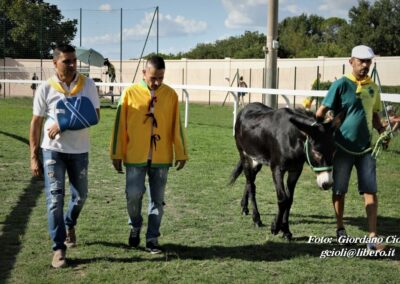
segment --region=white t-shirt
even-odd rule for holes
[[[33,105],[33,115],[47,118],[44,124],[41,148],[64,153],[76,154],[88,152],[90,147],[89,134],[89,129],[87,128],[79,130],[66,130],[58,135],[57,135],[55,139],[50,139],[48,135],[48,130],[55,122],[54,118],[55,116],[55,109],[57,102],[61,99],[62,94],[52,88],[48,82],[46,81],[39,86],[35,94]],[[100,108],[100,104],[96,87],[94,82],[91,78],[86,78],[84,87],[76,96],[85,96],[89,98],[96,110]],[[60,81],[55,74],[52,79],[60,83],[64,88],[66,90],[70,91],[76,85],[78,78],[76,75],[74,80],[69,87],[64,83]]]

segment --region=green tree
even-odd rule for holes
[[[278,29],[280,47],[277,54],[282,58],[298,57],[307,57],[328,56],[332,57],[337,56],[341,56],[346,53],[346,49],[341,47],[338,42],[340,30],[347,25],[346,21],[336,17],[325,19],[319,16],[313,15],[308,16],[304,14],[296,17],[290,17],[285,19],[279,24]]]
[[[55,44],[66,43],[70,43],[74,37],[76,33],[77,20],[65,20],[57,6],[46,3],[42,0],[0,0],[0,19],[1,23],[0,34],[4,56],[16,58],[46,58],[50,57],[51,46]]]
[[[354,45],[361,44],[365,44],[371,46],[376,54],[383,56],[398,56],[400,53],[400,36],[399,32],[400,28],[400,0],[377,0],[372,4],[368,1],[364,0],[360,0],[357,7],[352,7],[349,12],[350,24],[349,31],[347,31],[348,40]]]
[[[297,57],[300,51],[309,45],[309,40],[307,28],[307,17],[304,13],[300,16],[296,17],[289,17],[284,19],[278,26],[278,38],[280,45],[278,52],[278,57],[284,58]]]
[[[222,59],[226,57],[229,57],[238,59],[243,58],[262,58],[264,55],[262,47],[265,45],[266,39],[265,35],[258,32],[245,31],[244,35],[236,36],[232,36],[226,39],[218,40],[214,43],[201,43],[187,53],[183,53],[182,56],[184,57],[196,59]]]

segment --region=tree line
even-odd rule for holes
[[[298,58],[323,56],[332,57],[347,57],[355,45],[364,44],[372,47],[375,53],[381,56],[400,56],[400,0],[377,0],[373,4],[365,0],[359,0],[358,5],[351,8],[348,13],[349,21],[337,17],[325,18],[315,15],[309,15],[303,14],[299,16],[285,18],[278,24],[278,40],[280,44],[278,51],[278,58]],[[170,54],[164,54],[165,58],[176,59],[180,58],[205,59],[221,59],[227,57],[238,59],[245,58],[264,58],[263,48],[266,44],[266,36],[258,32],[246,31],[243,35],[215,41],[214,43],[201,43],[186,53]]]
[[[400,56],[400,4],[400,0],[378,0],[372,3],[366,0],[360,0],[348,12],[348,21],[337,17],[325,18],[315,15],[303,15],[286,18],[279,23],[278,32],[280,46],[277,53],[280,58],[297,58],[322,56],[335,57],[347,57],[354,45],[365,44],[371,46],[376,54],[383,56]],[[51,53],[51,44],[56,43],[70,43],[76,35],[77,29],[77,20],[69,20],[64,18],[57,6],[48,4],[42,0],[0,0],[0,42],[2,42],[3,57],[24,58],[48,58]],[[263,48],[267,42],[265,34],[255,31],[246,31],[242,35],[234,36],[211,43],[200,43],[188,52],[180,52],[176,54],[161,54],[167,59],[189,58],[194,59],[221,59],[228,57],[237,59],[248,58],[264,58]]]

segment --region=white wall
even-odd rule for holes
[[[249,87],[263,87],[263,71],[265,64],[264,59],[236,59],[227,58],[212,60],[194,60],[190,59],[172,60],[166,60],[165,84],[174,84],[207,85],[228,86],[233,82],[233,86],[236,86],[236,73],[243,76]],[[322,81],[331,81],[341,77],[344,69],[345,74],[351,71],[347,58],[337,58],[319,57],[317,58],[287,59],[278,59],[278,87],[282,89],[288,89],[309,90],[317,75],[318,66]],[[51,76],[54,72],[52,60],[44,60],[40,65],[40,60],[30,59],[16,59],[6,58],[5,66],[7,72],[3,72],[4,61],[0,58],[0,78],[11,79],[31,79],[34,72],[44,80]],[[372,61],[377,66],[382,85],[400,85],[400,56],[396,57],[377,57]],[[202,91],[191,91],[190,96],[192,101],[208,102],[210,96],[212,102],[223,102],[227,93]],[[136,60],[122,61],[122,82],[132,82],[138,64]],[[28,96],[32,94],[30,85],[13,84],[6,87],[6,96]],[[106,68],[90,67],[90,77],[99,78],[106,83],[108,79],[104,73]],[[116,60],[111,60],[116,69],[117,82],[121,82],[120,77],[120,62]],[[245,101],[261,101],[261,94],[248,94]],[[142,77],[141,72],[144,62],[141,62],[135,81],[139,81]],[[100,91],[105,92],[109,88],[101,87]],[[232,99],[228,96],[227,101],[232,103]],[[82,67],[88,67],[83,63]],[[3,89],[0,94],[3,95]]]

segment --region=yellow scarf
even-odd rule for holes
[[[48,81],[48,83],[57,91],[67,96],[73,96],[80,92],[83,88],[85,83],[85,76],[81,74],[77,73],[78,79],[77,83],[69,93],[67,90],[64,89],[64,88],[60,83],[51,78]]]
[[[364,85],[367,85],[371,83],[373,83],[372,82],[371,78],[368,75],[364,78],[366,79],[360,80],[360,81],[356,79],[356,77],[352,74],[348,74],[346,75],[345,75],[348,79],[357,84],[356,94],[361,93],[363,84]]]

